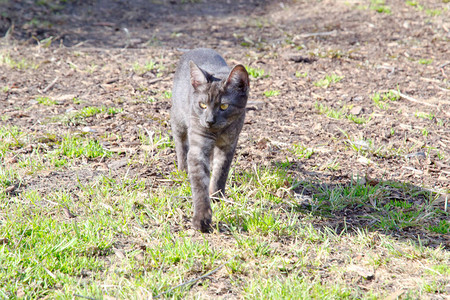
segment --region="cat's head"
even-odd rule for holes
[[[193,109],[199,119],[201,126],[214,130],[220,130],[233,122],[244,114],[249,92],[249,76],[244,66],[240,65],[236,65],[230,72],[226,78],[222,79],[217,78],[198,67],[194,62],[190,61],[190,80],[194,91],[192,100]]]

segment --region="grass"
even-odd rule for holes
[[[133,71],[141,75],[147,72],[153,71],[156,68],[157,64],[152,60],[147,62],[146,62],[143,64],[141,64],[137,62],[135,62],[132,66]]]
[[[314,149],[305,147],[305,146],[298,144],[293,144],[291,149],[289,150],[298,158],[302,158],[309,159],[314,153],[315,152]]]
[[[309,73],[305,72],[296,71],[295,74],[296,77],[299,78],[305,78],[309,75],[307,74]]]
[[[256,79],[259,78],[265,78],[270,76],[267,74],[265,74],[265,70],[264,69],[254,68],[249,66],[245,66],[245,67],[247,71],[250,76]]]
[[[385,0],[370,0],[370,3],[369,8],[379,13],[391,14],[391,10],[389,6],[387,5]]]
[[[433,120],[435,117],[436,116],[432,113],[429,113],[416,111],[414,114],[415,117],[423,119]]]
[[[122,108],[110,107],[103,106],[99,107],[95,106],[86,106],[80,110],[67,113],[62,116],[58,116],[54,118],[55,121],[59,121],[67,125],[72,125],[76,126],[85,123],[84,119],[92,117],[98,114],[105,114],[111,116],[115,115],[124,111]],[[82,102],[78,99],[74,98],[73,100],[75,104],[79,104]]]
[[[383,93],[378,92],[374,93],[371,97],[375,105],[379,108],[383,110],[387,110],[389,107],[389,101],[396,101],[400,99],[400,96],[396,93],[392,91],[387,92]]]
[[[5,65],[12,69],[22,70],[31,69],[37,69],[40,65],[22,58],[20,60],[18,59],[13,58],[9,53],[0,53],[0,66]]]
[[[36,100],[38,103],[43,105],[50,106],[57,104],[57,102],[56,101],[51,99],[48,97],[37,97]]]
[[[335,74],[331,74],[333,75],[326,75],[325,78],[320,80],[316,82],[314,82],[314,85],[318,87],[327,88],[331,85],[340,81],[344,78]]]
[[[252,170],[233,169],[228,187],[229,202],[213,203],[215,223],[228,234],[225,240],[219,232],[208,235],[194,234],[182,228],[192,211],[192,203],[182,198],[191,192],[184,173],[174,172],[164,179],[170,185],[155,185],[138,176],[104,174],[93,181],[80,181],[71,189],[62,186],[45,194],[30,188],[8,201],[0,201],[1,216],[0,229],[0,297],[7,298],[22,296],[60,298],[75,294],[87,297],[100,298],[104,296],[128,298],[140,295],[147,298],[165,293],[165,297],[182,298],[192,294],[203,295],[215,287],[215,277],[227,283],[244,298],[252,299],[307,298],[379,298],[387,295],[379,290],[366,293],[344,278],[346,268],[356,262],[350,258],[363,252],[369,260],[361,263],[369,268],[371,259],[378,265],[380,280],[387,280],[399,258],[405,259],[406,266],[424,265],[440,274],[436,278],[444,278],[449,254],[441,248],[433,249],[411,242],[401,242],[380,232],[387,231],[401,232],[407,228],[423,229],[444,234],[448,231],[448,222],[442,221],[436,223],[433,216],[445,218],[446,214],[433,206],[434,194],[414,187],[384,181],[374,186],[355,183],[333,186],[294,180],[286,168],[256,167]],[[90,159],[112,155],[95,141],[81,136],[64,136],[60,142],[55,142],[56,149],[47,154],[70,159],[84,158]],[[338,234],[332,227],[318,227],[312,224],[319,220],[342,223],[341,213],[352,211],[354,220],[367,225],[366,229],[347,229]],[[174,146],[163,133],[141,132],[141,143],[163,150]],[[442,287],[424,277],[410,290],[411,296],[426,293],[443,293]],[[20,180],[16,169],[0,169],[0,183],[5,187]],[[172,289],[176,285],[216,269],[221,269],[200,283]],[[315,151],[295,143],[291,152],[299,158],[309,158]],[[413,196],[423,204],[417,205],[407,201],[408,195]],[[305,204],[300,204],[296,195],[302,195],[310,200]],[[21,134],[16,128],[2,132],[13,131],[16,137]],[[70,211],[73,217],[67,219],[63,210]],[[325,281],[321,275],[324,270],[330,275]],[[328,168],[335,169],[338,162],[334,161]],[[0,190],[0,200],[8,196]],[[222,246],[217,248],[218,237]]]
[[[346,107],[344,107],[338,110],[324,105],[323,104],[315,103],[315,107],[317,111],[321,114],[325,115],[328,117],[335,119],[347,119],[357,124],[364,124],[368,122],[372,118],[358,117],[348,112],[352,108]]]
[[[280,92],[279,90],[267,90],[269,91],[265,91],[263,92],[264,96],[268,97],[268,98],[270,97],[277,96],[281,93]]]
[[[424,65],[428,65],[432,63],[434,61],[431,59],[420,59],[419,58],[418,63]]]

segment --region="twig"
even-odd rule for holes
[[[222,264],[213,270],[201,276],[182,283],[160,294],[153,297],[154,298],[158,298],[165,294],[169,293],[178,288],[195,282],[211,275],[219,270],[234,259],[237,255],[235,255],[226,262]]]
[[[159,78],[150,79],[152,80],[147,81],[147,84],[151,84],[156,83],[156,82],[165,80],[165,78],[161,77],[157,77]]]
[[[23,238],[29,227],[29,226],[28,224],[25,230],[24,230],[18,242],[14,248],[14,250],[16,250],[20,244]]]
[[[337,32],[334,29],[333,31],[325,32],[310,33],[306,33],[294,36],[296,37],[294,38],[305,38],[310,37],[323,36],[327,36],[332,35]]]
[[[90,297],[77,294],[73,294],[74,297],[76,297],[92,300],[98,300],[95,298]]]
[[[57,76],[47,87],[42,90],[43,93],[45,93],[49,90],[55,85],[59,78],[59,76]]]
[[[418,100],[395,90],[390,90],[395,93],[399,96],[409,101],[421,104],[432,107],[437,107],[436,105],[428,103],[421,101]]]
[[[439,66],[438,68],[441,69],[448,65],[450,65],[450,61],[447,62]]]

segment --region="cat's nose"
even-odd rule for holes
[[[216,122],[215,117],[211,117],[207,119],[206,122],[208,126],[211,126],[215,124]]]

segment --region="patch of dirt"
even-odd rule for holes
[[[348,184],[356,174],[371,182],[391,181],[437,192],[442,195],[436,203],[444,210],[444,196],[450,192],[450,6],[444,1],[425,0],[420,2],[426,9],[440,9],[440,14],[432,15],[398,0],[387,1],[392,13],[379,13],[369,7],[371,1],[175,1],[44,1],[40,4],[29,1],[0,1],[0,43],[0,125],[13,125],[31,136],[31,149],[17,149],[1,160],[6,167],[19,163],[15,157],[21,152],[53,146],[40,138],[51,135],[61,139],[69,133],[90,136],[100,141],[104,147],[118,153],[118,157],[79,161],[77,168],[34,172],[24,178],[23,186],[15,188],[16,194],[31,188],[44,193],[62,187],[76,189],[79,183],[96,180],[104,174],[139,176],[158,184],[170,184],[163,180],[174,170],[175,154],[172,148],[160,151],[143,149],[138,136],[169,133],[170,97],[164,96],[171,90],[174,70],[183,50],[201,47],[213,48],[222,54],[230,65],[238,63],[265,70],[269,77],[251,78],[251,103],[237,152],[236,170],[252,170],[253,166],[287,166],[291,177],[314,184]],[[69,114],[90,106],[123,109],[117,114],[102,113],[80,120],[70,120]],[[324,225],[337,228],[345,217],[351,226],[366,227],[358,218],[353,225],[351,216],[365,214],[356,208],[338,214]],[[319,113],[319,105],[366,119],[365,124],[357,124],[346,118],[336,119]],[[403,96],[395,101],[385,101],[387,109],[377,108],[372,98],[375,93],[385,93],[391,90],[400,91]],[[324,89],[314,84],[332,73],[343,78]],[[231,284],[227,282],[218,282],[213,296],[227,297]],[[315,150],[308,160],[295,153],[293,143]],[[428,237],[431,245],[443,244],[449,250],[449,239],[442,236]],[[401,238],[416,238],[427,233],[413,231],[393,233]],[[45,106],[37,102],[37,97],[48,97],[56,101],[56,105]],[[151,70],[142,69],[151,60],[158,66]],[[278,95],[265,97],[263,91],[278,90]],[[136,164],[128,165],[126,158],[135,157]]]

